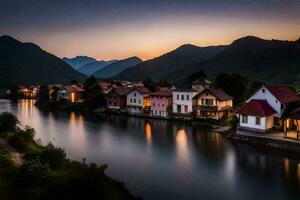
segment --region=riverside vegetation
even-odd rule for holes
[[[124,200],[135,199],[124,186],[124,184],[113,179],[104,174],[107,165],[98,166],[94,163],[88,164],[78,162],[67,159],[64,149],[56,147],[50,143],[43,147],[39,142],[34,140],[35,130],[29,127],[21,128],[21,124],[15,116],[6,112],[0,115],[0,140],[17,150],[22,156],[22,163],[16,163],[12,158],[8,149],[0,146],[0,199],[85,199],[89,197],[96,199],[106,199],[115,200],[120,199]]]

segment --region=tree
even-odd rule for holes
[[[49,89],[47,85],[42,85],[41,87],[40,85],[39,91],[37,95],[38,100],[44,102],[46,102],[50,100],[49,95]]]
[[[3,112],[0,116],[0,130],[3,131],[15,131],[18,124],[20,123],[16,116],[15,116],[12,114],[8,112]]]
[[[248,88],[249,80],[244,76],[238,73],[234,73],[230,74],[226,73],[220,73],[217,77],[215,83],[216,87],[218,88],[222,88],[227,94],[231,95],[234,99],[235,104],[238,104],[245,100],[246,96],[248,93]]]
[[[146,78],[143,82],[144,86],[149,89],[149,90],[154,91],[156,86],[154,81],[153,81],[151,77]]]
[[[196,80],[200,78],[206,78],[206,75],[204,71],[202,70],[199,71],[195,73],[190,74],[188,78],[189,81],[191,82]]]
[[[84,99],[85,107],[89,110],[97,109],[97,108],[101,107],[105,107],[106,105],[105,97],[100,86],[99,85],[95,85],[93,86],[87,90],[86,89],[86,94],[84,95]]]
[[[256,92],[264,83],[263,81],[259,80],[253,80],[250,85],[248,92],[248,95],[246,96],[250,96],[254,94],[254,92]]]

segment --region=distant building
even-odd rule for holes
[[[85,90],[76,85],[66,85],[68,86],[64,86],[60,87],[57,93],[57,101],[66,100],[72,103],[77,102],[81,102],[83,100],[82,97],[84,91]]]
[[[197,90],[195,91],[201,92],[202,90],[210,88],[212,83],[208,80],[204,78],[199,78],[201,79],[198,79],[192,82],[192,89]]]
[[[147,88],[143,87],[137,87],[139,88],[134,88],[132,91],[127,94],[127,110],[129,113],[136,114],[141,114],[145,112],[149,112],[151,107],[150,92]]]
[[[104,94],[108,94],[113,88],[113,84],[112,84],[108,82],[102,81],[98,83],[101,89]]]
[[[281,125],[281,120],[282,115],[289,104],[300,99],[290,90],[288,86],[284,85],[264,85],[258,89],[240,109],[238,109],[236,113],[239,118],[239,127],[242,129],[249,129],[251,130],[265,132],[269,130],[275,125]]]
[[[156,92],[150,94],[151,100],[151,116],[167,117],[168,115],[168,110],[167,110],[169,106],[172,106],[172,91],[167,88],[158,88]]]
[[[177,89],[173,91],[173,109],[172,109],[174,114],[191,114],[193,110],[192,109],[192,100],[194,96],[198,93],[196,90],[192,89]]]
[[[119,87],[121,88],[115,88],[110,91],[106,96],[105,98],[106,100],[107,107],[111,109],[121,110],[125,110],[126,109],[127,101],[127,94],[133,90],[133,88],[121,87],[123,88]]]
[[[223,118],[227,118],[231,116],[232,114],[233,102],[233,98],[227,94],[221,89],[212,89],[204,88],[202,91],[193,98],[193,105],[194,117],[196,118],[209,119],[207,118],[212,119],[219,120]]]

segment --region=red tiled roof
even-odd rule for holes
[[[116,93],[121,96],[126,95],[132,91],[133,89],[134,88],[123,87],[121,88],[115,88]]]
[[[291,90],[288,86],[284,85],[265,85],[266,88],[282,103],[287,103],[300,100],[298,99],[300,98],[296,96]]]
[[[198,97],[205,92],[208,92],[215,96],[217,99],[222,100],[229,100],[234,99],[231,96],[226,93],[221,89],[220,88],[214,89],[216,88],[212,89],[207,89],[207,88],[203,90],[194,97],[194,99],[200,98]]]
[[[266,100],[251,100],[251,101],[247,103],[236,111],[236,113],[246,115],[254,116],[258,116],[263,117],[272,115],[276,113],[276,111],[268,104]]]
[[[76,85],[68,85],[63,87],[70,92],[83,92],[84,90],[78,86]]]
[[[165,91],[167,90],[164,90],[160,91],[154,92],[149,95],[154,96],[163,96],[167,97],[172,96],[172,91],[171,90]]]

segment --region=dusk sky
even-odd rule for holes
[[[0,0],[0,35],[8,34],[24,42],[34,42],[49,52],[61,57],[65,56],[70,57],[78,55],[86,55],[101,59],[120,59],[132,56],[138,56],[144,59],[155,57],[174,49],[182,44],[189,43],[201,46],[228,44],[241,36],[252,35],[268,39],[294,40],[300,38],[300,0],[171,0],[68,0]]]

